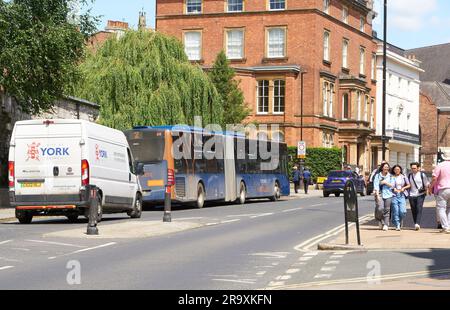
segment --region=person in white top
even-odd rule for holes
[[[409,181],[411,186],[409,200],[411,208],[414,223],[416,231],[420,230],[421,223],[423,211],[423,207],[426,196],[428,193],[428,188],[430,183],[427,177],[420,169],[421,165],[416,162],[410,164],[411,172],[408,176]]]

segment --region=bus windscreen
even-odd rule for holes
[[[159,162],[164,159],[164,155],[165,143],[164,132],[158,131],[131,131],[126,133],[127,138],[134,157],[135,161],[143,163]]]

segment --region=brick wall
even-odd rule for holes
[[[420,97],[420,121],[421,137],[422,147],[420,153],[424,171],[430,172],[433,170],[435,163],[435,158],[437,150],[437,138],[436,134],[437,130],[437,110],[436,106],[432,101],[430,97],[425,94],[421,92]]]

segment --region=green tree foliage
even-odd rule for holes
[[[127,129],[137,125],[154,126],[154,125],[183,124],[194,125],[194,116],[202,116],[204,124],[208,123],[223,124],[223,108],[214,85],[200,67],[192,65],[188,60],[181,42],[175,38],[166,36],[160,33],[140,30],[141,31],[128,31],[119,39],[111,38],[104,43],[96,53],[89,56],[81,66],[81,70],[83,77],[73,90],[77,96],[100,104],[100,123],[119,129]]]
[[[36,114],[48,110],[52,107],[55,100],[62,97],[66,86],[77,77],[77,66],[84,56],[85,40],[94,30],[97,19],[89,15],[89,11],[74,20],[69,1],[65,0],[0,0],[0,87],[9,95],[15,98],[25,112]],[[80,1],[83,7],[87,5],[87,1]]]
[[[342,150],[338,148],[307,148],[306,157],[306,167],[308,167],[312,174],[313,179],[316,180],[317,177],[326,177],[330,171],[335,170],[339,170],[343,167],[341,165],[342,157]],[[289,147],[288,152],[292,159],[289,166],[290,171],[292,171],[292,167],[297,164],[298,164],[299,160],[297,158],[297,147]]]
[[[219,94],[223,103],[224,111],[224,122],[227,124],[239,124],[248,116],[250,111],[245,104],[243,94],[239,87],[239,81],[234,80],[235,72],[230,66],[224,51],[221,51],[217,56],[209,75]]]

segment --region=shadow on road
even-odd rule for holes
[[[424,252],[416,252],[404,253],[416,258],[431,260],[432,262],[427,268],[429,273],[428,277],[432,279],[439,280],[450,280],[450,249],[434,249]],[[450,246],[450,239],[449,244]]]

